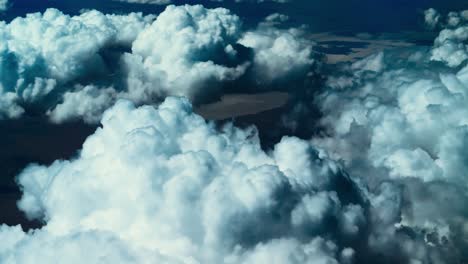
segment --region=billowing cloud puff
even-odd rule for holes
[[[253,31],[243,32],[239,18],[223,8],[207,9],[201,6],[169,6],[156,20],[152,25],[139,34],[132,47],[132,53],[124,54],[123,63],[127,70],[127,85],[129,89],[129,97],[135,100],[147,100],[153,97],[169,95],[183,95],[188,97],[195,103],[206,101],[208,97],[217,97],[226,83],[240,83],[232,86],[247,87],[257,90],[266,89],[273,90],[272,83],[286,80],[290,81],[299,76],[303,81],[317,61],[317,56],[312,52],[313,42],[306,39],[301,31],[296,29],[286,30],[278,30],[269,25],[263,24]]]
[[[187,96],[194,104],[214,99],[222,93],[235,90],[286,89],[280,82],[296,79],[303,80],[316,64],[317,59],[312,50],[313,43],[307,40],[299,30],[279,30],[270,25],[263,24],[253,31],[244,32],[239,18],[225,8],[207,9],[200,5],[186,6],[169,6],[157,18],[134,13],[120,16],[103,14],[96,11],[89,11],[75,17],[68,16],[55,9],[49,9],[43,14],[32,14],[14,20],[8,24],[0,24],[0,38],[4,40],[0,44],[0,100],[0,118],[15,118],[28,111],[47,113],[54,122],[63,122],[70,119],[82,118],[88,122],[95,122],[100,119],[102,112],[119,98],[129,99],[138,104],[159,102],[168,95]],[[83,106],[74,109],[79,100],[83,100]]]
[[[133,13],[125,16],[105,15],[96,11],[86,12],[79,16],[73,17],[68,16],[55,9],[49,9],[43,14],[35,13],[22,18],[16,18],[10,24],[0,23],[0,37],[2,41],[0,45],[0,102],[8,107],[0,108],[0,116],[4,118],[11,118],[19,116],[24,110],[24,108],[42,111],[55,104],[60,98],[62,92],[74,87],[77,83],[89,81],[95,79],[103,79],[111,73],[109,62],[105,56],[111,56],[112,49],[129,47],[138,34],[154,17],[144,17],[140,14]],[[109,50],[106,54],[101,53],[104,49]]]
[[[361,192],[336,164],[318,152],[307,142],[294,138],[284,138],[270,154],[262,151],[254,128],[243,130],[228,125],[221,132],[192,112],[191,106],[185,99],[169,98],[157,109],[147,106],[136,108],[128,101],[120,101],[104,114],[101,127],[86,140],[78,156],[71,161],[57,161],[49,166],[31,165],[19,175],[18,181],[23,191],[19,206],[29,218],[43,219],[45,227],[26,233],[18,227],[0,226],[0,262],[5,263],[48,263],[57,259],[72,263],[235,263],[258,263],[267,261],[281,263],[337,263],[341,258],[352,259],[354,250],[348,247],[348,243],[364,233],[364,226],[369,218],[367,205],[361,197]],[[344,182],[350,187],[345,191],[338,187]]]
[[[432,49],[406,50],[405,57],[400,56],[402,51],[379,53],[351,64],[344,65],[340,72],[336,71],[329,79],[321,95],[314,99],[314,104],[319,107],[322,117],[319,122],[325,130],[321,137],[313,137],[312,142],[323,148],[336,159],[342,161],[347,171],[353,175],[358,175],[371,190],[382,189],[382,182],[389,182],[403,187],[402,191],[385,187],[388,197],[382,200],[375,198],[370,199],[372,204],[387,203],[381,217],[392,219],[401,218],[400,226],[425,235],[427,243],[442,250],[442,255],[436,258],[443,263],[457,263],[467,257],[463,250],[468,244],[468,211],[462,205],[468,203],[468,168],[466,164],[468,143],[466,139],[468,134],[468,67],[466,63],[466,50],[465,25],[460,23],[457,28],[445,29],[441,32]],[[443,64],[436,62],[436,50],[445,49],[452,44],[460,48],[460,52],[452,58],[444,56]],[[387,247],[389,234],[395,232],[383,229],[380,235],[376,232],[370,240],[375,247]],[[420,246],[412,245],[409,249]]]
[[[174,95],[185,95],[194,100],[198,95],[214,93],[219,89],[219,83],[236,79],[245,72],[246,65],[236,63],[236,51],[234,47],[241,33],[240,20],[237,16],[233,15],[226,9],[205,9],[202,5],[192,6],[187,5],[178,7],[170,6],[160,15],[154,23],[140,34],[132,45],[132,54],[126,54],[123,58],[123,62],[128,70],[128,84],[130,97],[140,100],[147,100],[153,96],[159,96],[167,94]],[[236,65],[228,66],[229,60]]]
[[[254,128],[240,129],[228,125],[220,130],[193,113],[187,99],[169,98],[156,109],[150,105],[138,108],[128,101],[120,101],[104,114],[101,127],[86,140],[78,156],[68,161],[59,160],[48,166],[30,165],[17,178],[24,194],[18,204],[29,218],[42,219],[45,224],[42,228],[25,233],[18,227],[0,226],[0,259],[2,263],[47,263],[61,258],[70,263],[145,263],[322,263],[358,263],[373,260],[380,254],[392,261],[418,261],[443,259],[446,253],[426,241],[424,234],[407,234],[402,227],[402,213],[405,209],[403,191],[397,184],[386,182],[370,192],[357,177],[351,178],[334,162],[307,142],[293,137],[285,137],[269,153],[262,150]]]
[[[442,22],[441,15],[436,10],[432,9],[425,10],[425,20],[427,25],[432,28],[438,27],[442,27],[444,28],[435,40],[431,59],[437,61],[441,61],[451,67],[455,67],[459,66],[468,59],[468,10],[457,12],[451,12],[447,15],[446,22]]]
[[[69,263],[264,263],[460,263],[467,259],[468,223],[466,205],[468,201],[467,111],[468,67],[462,56],[436,58],[437,51],[454,45],[461,55],[466,47],[464,13],[451,13],[446,31],[441,32],[433,48],[408,50],[403,53],[379,53],[336,70],[319,95],[293,109],[319,109],[320,115],[308,112],[324,129],[308,142],[294,137],[285,137],[269,151],[262,150],[255,128],[240,129],[229,125],[219,128],[194,114],[188,100],[170,97],[157,107],[136,105],[153,102],[169,95],[181,95],[197,102],[242,84],[251,89],[290,89],[296,98],[312,94],[301,90],[313,73],[317,61],[312,42],[299,29],[281,30],[271,27],[286,18],[273,15],[252,31],[244,32],[239,18],[225,9],[206,9],[201,6],[170,6],[156,18],[133,14],[126,16],[107,16],[94,11],[70,18],[53,9],[2,25],[0,35],[9,41],[0,43],[3,59],[0,64],[1,88],[0,107],[5,118],[17,116],[29,109],[45,111],[55,123],[78,117],[92,123],[101,120],[102,126],[87,139],[78,155],[70,160],[59,160],[48,166],[30,165],[17,178],[24,195],[18,204],[29,218],[43,220],[44,227],[24,233],[19,227],[0,226],[0,263],[47,263],[59,258]],[[31,42],[21,39],[26,26],[34,28],[26,36]],[[44,102],[51,102],[47,108],[40,109]],[[73,34],[86,41],[77,42]],[[71,59],[63,60],[62,53]]]
[[[83,119],[84,122],[89,123],[97,123],[100,121],[102,113],[113,104],[117,96],[116,91],[112,88],[101,88],[92,85],[84,87],[79,87],[74,91],[69,91],[63,94],[63,102],[56,105],[55,108],[47,113],[53,123],[61,123],[71,119]]]
[[[314,42],[303,36],[304,32],[298,29],[282,30],[276,29],[264,24],[255,31],[247,32],[242,38],[239,43],[245,46],[253,49],[254,53],[253,69],[252,70],[254,79],[257,84],[270,86],[274,82],[287,81],[289,84],[298,78],[304,80],[312,73],[313,67],[317,62],[317,55],[313,50]],[[271,15],[266,22],[271,22]],[[280,16],[279,18],[287,19]]]

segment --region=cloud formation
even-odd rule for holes
[[[219,84],[225,81],[235,80],[246,71],[247,64],[237,61],[235,45],[242,32],[239,18],[223,8],[207,9],[200,5],[192,6],[170,6],[162,13],[158,17],[152,25],[140,33],[132,46],[132,53],[125,54],[122,59],[124,65],[127,70],[127,85],[132,88],[129,92],[130,96],[138,100],[150,100],[152,96],[160,97],[167,95],[184,95],[194,100],[199,96],[207,95],[219,92]],[[232,66],[228,65],[229,61]]]
[[[303,79],[317,62],[317,56],[312,51],[313,42],[309,41],[299,29],[280,30],[263,23],[256,29],[247,32],[243,30],[240,18],[223,8],[207,9],[200,5],[169,6],[157,17],[134,13],[126,15],[106,15],[96,11],[89,11],[73,18],[53,9],[49,9],[43,14],[31,14],[0,25],[0,54],[2,58],[0,66],[0,105],[0,118],[16,118],[29,111],[50,115],[52,122],[63,122],[70,119],[82,118],[88,122],[97,122],[102,112],[120,98],[129,99],[138,104],[159,102],[169,95],[186,96],[196,104],[215,99],[222,94],[233,89],[274,90],[273,84],[296,78]],[[78,100],[83,100],[83,106],[74,111]],[[284,63],[281,68],[276,63]]]
[[[196,6],[169,6],[156,20],[152,25],[139,34],[132,47],[132,53],[125,54],[122,59],[127,71],[127,86],[132,88],[129,92],[129,97],[141,99],[169,95],[186,96],[196,103],[215,98],[227,90],[226,86],[235,87],[248,87],[254,90],[274,90],[273,83],[294,79],[299,75],[303,80],[317,62],[317,56],[312,52],[313,42],[307,39],[300,29],[280,30],[268,25],[262,24],[256,29],[246,32],[242,30],[241,20],[225,8],[207,9],[200,5]]]
[[[308,143],[296,138],[284,138],[270,154],[262,151],[254,128],[243,130],[228,125],[220,131],[192,112],[190,105],[186,99],[169,98],[156,109],[150,106],[136,108],[128,101],[120,101],[103,115],[101,128],[86,140],[78,157],[69,161],[57,161],[49,166],[30,165],[19,176],[18,181],[23,191],[19,206],[28,217],[42,219],[47,224],[40,229],[25,234],[19,227],[1,226],[0,231],[0,259],[2,263],[47,263],[60,258],[69,263],[216,263],[256,263],[268,261],[287,263],[337,263],[342,259],[352,260],[354,252],[345,241],[351,241],[364,232],[363,228],[367,220],[366,206],[357,187],[344,192],[339,189],[339,184],[344,181],[353,186],[352,182],[334,162],[323,156]]]
[[[403,187],[403,194],[394,194],[393,202],[386,201],[388,209],[398,205],[401,211],[399,225],[424,235],[427,244],[444,252],[436,259],[442,263],[456,263],[468,258],[462,249],[467,247],[468,229],[468,211],[462,205],[468,202],[467,154],[464,150],[467,146],[467,102],[468,79],[466,21],[460,18],[458,23],[448,23],[446,28],[441,31],[431,49],[417,48],[376,54],[351,64],[345,64],[329,78],[323,92],[313,100],[322,113],[320,124],[325,130],[322,136],[312,138],[314,144],[324,149],[337,160],[341,160],[349,174],[360,176],[370,189],[381,188],[382,182],[391,182]],[[376,239],[375,244],[386,240],[383,236]],[[375,198],[370,201],[378,204],[379,199]]]
[[[287,18],[277,14],[267,18],[254,29],[244,31],[240,18],[223,8],[212,9],[188,5],[167,7],[158,17],[135,14],[117,16],[91,11],[72,18],[53,9],[0,25],[0,69],[0,106],[2,118],[14,118],[26,111],[45,113],[56,123],[78,118],[90,123],[101,122],[101,126],[88,138],[77,156],[70,160],[58,160],[49,166],[29,165],[17,178],[23,194],[18,204],[29,218],[44,221],[42,228],[25,233],[20,227],[0,226],[0,263],[48,263],[60,258],[69,263],[227,263],[459,263],[467,260],[468,222],[468,169],[466,164],[468,143],[467,95],[468,85],[467,12],[451,12],[445,18],[435,10],[427,11],[425,18],[431,28],[443,28],[431,48],[408,48],[375,54],[359,61],[338,65],[317,95],[310,83],[320,64],[320,55],[313,51],[314,44],[301,29],[280,29],[273,27]],[[203,102],[239,86],[245,91],[288,90],[298,103],[293,106],[290,124],[322,128],[308,141],[286,136],[269,151],[262,150],[255,127],[240,129],[228,124],[220,129],[193,113],[191,102]],[[314,123],[300,122],[301,111]],[[139,106],[159,102],[169,96],[160,106]]]
[[[109,66],[101,52],[112,47],[129,47],[137,35],[153,18],[152,16],[145,17],[140,14],[134,13],[122,16],[114,15],[105,15],[96,11],[86,12],[79,16],[73,17],[68,16],[55,9],[49,9],[43,14],[30,14],[23,18],[16,18],[10,24],[0,23],[0,37],[2,41],[0,45],[0,100],[3,106],[0,111],[0,118],[14,118],[19,116],[26,110],[45,111],[59,101],[63,91],[72,91],[79,88],[78,83],[99,79],[104,79],[110,72]]]

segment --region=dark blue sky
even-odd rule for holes
[[[264,3],[259,4],[251,3],[236,3],[232,0],[220,3],[207,0],[193,1],[173,0],[174,4],[182,4],[186,3],[193,4],[199,3],[208,7],[225,6],[243,18],[247,26],[255,24],[269,14],[277,12],[286,14],[291,18],[290,23],[294,25],[307,24],[313,32],[333,31],[344,32],[370,32],[375,33],[384,32],[417,31],[422,29],[422,12],[429,7],[433,7],[443,12],[468,8],[468,1],[464,0],[353,0],[292,0],[290,4]],[[165,6],[129,4],[107,0],[82,0],[78,1],[50,0],[33,1],[29,0],[12,0],[13,6],[2,16],[2,20],[10,20],[17,16],[32,12],[42,11],[49,7],[54,7],[70,14],[76,14],[82,9],[96,9],[108,13],[126,13],[132,11],[141,11],[145,13],[160,13]]]

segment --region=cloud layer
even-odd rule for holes
[[[251,128],[244,130],[229,126],[218,132],[214,127],[192,112],[190,104],[185,99],[169,98],[157,109],[149,106],[136,108],[128,101],[120,101],[103,115],[102,127],[86,140],[78,157],[69,161],[57,161],[50,166],[31,165],[22,172],[18,179],[24,194],[18,205],[29,217],[43,219],[47,224],[41,229],[26,234],[18,227],[0,227],[0,259],[2,263],[48,263],[59,258],[69,263],[206,263],[250,263],[269,262],[294,263],[336,263],[340,260],[353,260],[354,250],[346,246],[346,241],[352,241],[363,232],[367,219],[365,205],[356,186],[344,193],[339,188],[340,181],[355,186],[335,163],[320,154],[307,142],[294,138],[284,138],[269,154],[261,150],[255,129]]]
[[[467,94],[468,88],[467,31],[466,21],[461,18],[459,22],[446,24],[448,28],[442,30],[430,49],[421,48],[376,54],[352,64],[343,65],[341,71],[337,71],[329,78],[322,94],[314,99],[314,104],[318,106],[323,116],[320,123],[325,130],[323,135],[312,139],[313,144],[325,149],[336,159],[342,161],[347,171],[353,175],[359,175],[370,189],[378,188],[384,182],[392,182],[401,186],[405,192],[401,195],[402,212],[400,225],[409,228],[414,232],[424,234],[426,242],[430,245],[446,251],[446,255],[439,260],[443,263],[456,263],[468,258],[462,249],[467,247],[468,229],[468,211],[462,206],[468,202],[468,169],[466,165],[468,154],[464,151],[467,147]],[[451,13],[452,19],[457,14],[465,13]]]
[[[439,186],[435,183],[432,190],[423,185],[415,185],[415,197],[405,197],[404,189],[394,181],[385,181],[370,189],[365,186],[366,175],[350,177],[338,164],[308,142],[292,137],[285,137],[269,152],[262,151],[255,127],[241,129],[228,125],[219,130],[192,112],[191,106],[186,99],[170,97],[157,108],[150,106],[136,107],[129,101],[120,101],[104,114],[101,127],[87,139],[77,157],[68,161],[59,160],[48,166],[30,165],[17,177],[24,194],[18,204],[28,217],[45,221],[44,227],[25,233],[18,227],[1,226],[0,260],[4,263],[47,263],[59,258],[70,263],[214,263],[358,263],[377,260],[379,256],[385,256],[385,261],[406,263],[418,261],[442,262],[448,258],[457,258],[461,252],[452,244],[440,246],[446,240],[453,244],[450,225],[425,226],[406,218],[408,207],[406,199],[424,204],[425,194],[439,194]],[[421,207],[420,212],[429,219],[435,216],[432,207]],[[430,233],[416,231],[408,234],[406,228],[432,228]],[[446,209],[447,214],[464,203],[460,202]],[[438,219],[458,221],[445,214]],[[440,199],[459,198],[454,191],[449,197],[445,196]]]
[[[241,19],[224,8],[210,9],[187,6],[169,6],[158,17],[133,14],[119,16],[90,11],[73,18],[53,9],[0,24],[0,93],[0,118],[16,118],[27,112],[45,114],[58,123],[80,118],[89,123],[101,122],[101,126],[88,138],[77,156],[70,160],[58,160],[49,166],[29,165],[17,178],[23,194],[18,204],[29,218],[43,220],[43,228],[26,232],[19,227],[0,226],[0,263],[49,263],[59,259],[67,263],[368,263],[459,263],[467,260],[468,234],[468,169],[466,163],[468,159],[468,43],[467,12],[451,12],[446,18],[435,10],[426,11],[425,19],[429,27],[441,30],[432,47],[417,47],[379,53],[358,61],[337,66],[320,89],[311,85],[321,57],[313,51],[314,44],[301,29],[278,29],[273,26],[288,18],[275,14],[251,30],[243,30]],[[269,151],[262,150],[255,127],[241,129],[229,124],[219,128],[193,113],[191,103],[206,102],[226,92],[245,91],[287,90],[297,102],[283,119],[286,125],[320,128],[308,141],[286,136]],[[302,122],[300,113],[307,117],[308,122]]]

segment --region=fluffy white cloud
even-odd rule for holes
[[[358,75],[351,85],[343,87],[334,83],[335,79],[331,79],[330,87],[336,87],[324,93],[320,105],[326,115],[323,120],[327,127],[332,127],[338,137],[345,137],[351,133],[355,127],[366,127],[370,142],[368,155],[373,165],[387,167],[392,177],[418,177],[428,181],[436,180],[453,181],[464,185],[468,184],[467,178],[459,173],[460,169],[464,170],[464,161],[455,159],[453,153],[463,154],[456,146],[464,145],[463,140],[466,127],[468,110],[465,106],[468,102],[466,91],[468,87],[468,66],[454,72],[439,72],[436,65],[433,71],[425,71],[415,66],[422,60],[410,62],[409,67],[405,68],[393,65],[391,61],[396,61],[394,57],[390,55],[379,54],[357,63],[376,64],[385,64],[388,69],[379,72],[370,70],[364,71],[360,74],[355,70]]]
[[[467,139],[468,131],[468,68],[466,54],[466,24],[459,22],[456,27],[442,30],[429,53],[426,49],[403,51],[409,54],[402,59],[401,51],[380,53],[351,64],[343,65],[341,71],[336,71],[328,81],[320,96],[315,98],[314,102],[322,112],[320,123],[327,131],[322,136],[313,138],[314,144],[326,149],[328,153],[345,164],[347,171],[353,175],[357,175],[373,190],[379,189],[381,194],[369,199],[373,206],[373,222],[379,222],[380,230],[375,230],[369,241],[376,248],[387,251],[391,240],[399,240],[395,222],[400,222],[398,226],[425,233],[427,244],[440,249],[439,255],[433,259],[445,263],[455,263],[467,256],[456,252],[466,247],[468,218],[466,209],[460,205],[468,203],[468,168],[466,164],[468,143]],[[405,241],[404,252],[418,260],[425,254],[415,253],[421,244]],[[387,182],[403,187],[401,191],[390,185],[382,188],[381,182]],[[435,57],[444,50],[444,57]],[[452,46],[459,50],[448,50]]]
[[[100,88],[90,85],[92,86],[81,87],[77,87],[76,91],[69,91],[63,94],[63,102],[56,105],[55,108],[47,113],[52,121],[56,123],[61,123],[71,119],[83,119],[84,122],[89,123],[97,123],[100,121],[102,113],[113,104],[117,95],[115,90],[111,88]]]
[[[468,23],[464,23],[464,25],[453,29],[444,29],[435,40],[434,48],[432,50],[432,55],[431,59],[443,62],[452,67],[460,66],[466,61],[468,60]]]
[[[16,18],[10,24],[0,23],[0,36],[2,40],[0,44],[0,96],[2,104],[8,106],[0,108],[0,116],[10,118],[19,116],[25,110],[22,108],[33,108],[46,109],[60,99],[62,93],[78,83],[94,79],[101,79],[108,75],[110,71],[104,56],[101,52],[105,48],[112,51],[112,47],[129,47],[138,34],[153,18],[152,16],[145,17],[140,14],[133,13],[125,16],[105,15],[96,11],[86,12],[79,16],[73,17],[68,16],[55,9],[49,9],[43,14],[30,14],[23,18]]]
[[[139,34],[132,47],[132,54],[128,53],[123,56],[123,63],[128,71],[127,86],[132,88],[127,95],[135,101],[147,101],[154,97],[169,95],[184,95],[196,103],[218,96],[226,83],[239,83],[239,87],[247,86],[257,90],[265,89],[272,90],[283,81],[292,81],[296,78],[304,80],[317,62],[317,57],[312,50],[314,43],[306,38],[299,29],[279,30],[263,23],[254,31],[242,32],[240,19],[224,8],[207,9],[202,6],[189,6],[169,6],[156,20],[152,25]]]
[[[364,232],[362,228],[367,220],[364,211],[366,204],[349,200],[346,195],[362,195],[357,189],[341,194],[337,182],[350,180],[336,164],[320,154],[307,142],[294,138],[284,138],[270,154],[262,151],[254,129],[242,130],[228,125],[220,132],[193,112],[186,99],[168,98],[158,109],[148,106],[136,108],[128,101],[120,101],[104,114],[101,127],[86,140],[78,156],[71,161],[57,161],[49,166],[31,165],[19,175],[18,181],[23,191],[19,206],[28,217],[43,219],[46,224],[40,229],[25,234],[19,227],[0,226],[0,263],[47,263],[60,258],[69,263],[256,263],[268,261],[274,263],[337,263],[342,254],[349,257],[349,250],[340,244],[340,230],[353,239]]]
[[[284,30],[280,30],[273,28],[268,25],[262,24],[257,30],[246,33],[239,43],[254,50],[253,71],[253,78],[258,85],[270,87],[273,82],[280,82],[285,80],[289,83],[293,82],[295,78],[299,78],[303,80],[313,71],[313,66],[319,61],[316,54],[313,50],[314,42],[305,37],[303,31],[296,29]]]
[[[462,65],[468,58],[468,10],[457,12],[450,12],[447,16],[445,21],[443,21],[442,15],[438,13],[435,9],[429,9],[425,11],[425,20],[427,25],[431,28],[443,28],[439,35],[435,40],[431,59],[437,61],[441,61],[451,67],[456,67]]]
[[[436,58],[437,50],[453,46],[462,53],[466,46],[464,13],[453,13],[431,50],[405,51],[411,55],[402,59],[401,54],[379,53],[336,70],[320,95],[310,102],[296,105],[294,110],[319,108],[322,114],[320,124],[327,130],[311,141],[325,150],[316,149],[309,142],[286,136],[269,152],[262,150],[254,128],[239,129],[229,125],[219,129],[195,115],[186,99],[169,98],[157,108],[150,106],[136,107],[133,103],[153,102],[168,95],[183,95],[196,102],[229,86],[247,86],[256,89],[289,89],[297,98],[309,94],[297,88],[313,74],[317,62],[312,43],[300,29],[280,30],[271,27],[285,19],[274,15],[249,32],[243,32],[239,18],[225,9],[206,9],[201,6],[170,6],[156,18],[138,15],[110,16],[93,11],[72,18],[54,10],[17,19],[9,24],[1,24],[0,37],[9,41],[0,42],[0,105],[4,119],[20,115],[24,106],[33,107],[49,101],[46,112],[54,123],[81,117],[87,122],[98,122],[102,112],[122,97],[132,101],[120,101],[103,115],[101,127],[87,139],[77,157],[67,161],[59,160],[48,166],[30,165],[17,178],[24,194],[18,205],[28,217],[44,220],[43,228],[26,233],[18,227],[0,226],[0,263],[47,263],[59,258],[69,263],[352,263],[365,263],[384,258],[393,263],[455,263],[466,256],[468,231],[467,210],[467,113],[468,65],[461,55]],[[345,164],[346,172],[327,155]]]
[[[129,99],[139,104],[159,102],[169,95],[185,96],[198,103],[214,99],[225,91],[226,87],[235,87],[239,90],[243,89],[260,90],[286,89],[282,84],[287,81],[302,80],[312,71],[317,59],[312,50],[313,43],[305,38],[300,30],[278,30],[269,25],[262,23],[259,28],[248,32],[242,30],[240,18],[223,8],[207,9],[200,5],[186,6],[169,6],[157,18],[134,13],[126,15],[105,15],[96,11],[90,11],[74,17],[67,16],[55,9],[49,9],[43,14],[37,13],[14,19],[10,24],[0,23],[0,94],[0,118],[13,118],[19,116],[29,109],[48,114],[54,122],[61,122],[82,117],[87,122],[96,122],[104,110],[119,98]],[[83,100],[83,106],[74,109],[79,100]]]
[[[201,96],[216,93],[219,88],[219,83],[236,79],[243,74],[247,65],[240,64],[230,67],[226,65],[230,60],[234,61],[236,56],[234,46],[241,33],[240,19],[225,9],[207,9],[200,5],[194,6],[169,6],[164,12],[160,14],[155,22],[138,36],[132,47],[132,53],[126,54],[123,58],[123,62],[128,70],[128,84],[130,97],[136,100],[145,101],[155,96],[176,95],[185,95],[194,100]]]

